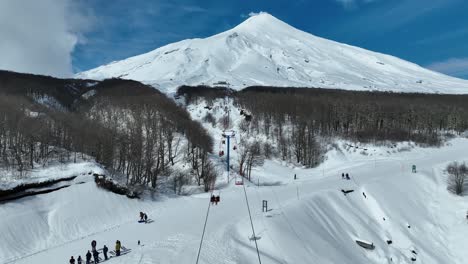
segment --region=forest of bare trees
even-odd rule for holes
[[[456,134],[468,130],[468,95],[405,94],[318,89],[296,88],[250,87],[238,92],[220,88],[210,90],[206,87],[186,87],[179,88],[179,96],[184,95],[188,104],[196,102],[201,97],[209,103],[215,99],[229,97],[233,98],[237,107],[248,112],[249,121],[241,125],[241,129],[249,133],[255,132],[266,136],[275,143],[277,152],[282,159],[294,161],[309,167],[315,166],[322,161],[324,148],[322,143],[324,138],[337,137],[360,142],[395,141],[413,141],[417,143],[428,145],[439,145],[444,134],[449,133]]]
[[[60,91],[57,87],[52,94],[48,89],[33,89],[37,83],[40,88],[43,82],[49,82],[51,78],[25,75],[27,79],[32,78],[31,82],[25,82],[21,75],[13,74],[13,78],[0,78],[0,168],[16,171],[21,175],[37,166],[47,166],[48,161],[75,162],[77,157],[89,157],[95,160],[116,176],[124,177],[128,185],[141,185],[156,188],[160,176],[170,176],[175,162],[184,162],[192,165],[188,177],[194,177],[199,185],[210,186],[217,174],[208,158],[212,150],[212,139],[198,122],[193,121],[187,111],[176,105],[173,101],[154,89],[133,81],[116,80],[106,80],[92,87],[96,91],[92,97],[84,99],[80,96],[89,91],[84,84],[81,89],[72,89],[76,94],[70,95],[67,89]],[[54,101],[56,107],[37,101],[39,97]],[[65,79],[55,85],[65,87],[72,84]],[[68,95],[58,96],[62,92]]]

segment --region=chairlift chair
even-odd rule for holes
[[[235,181],[235,185],[244,185],[244,183],[243,178],[240,178],[236,177]]]

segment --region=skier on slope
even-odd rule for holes
[[[143,221],[144,219],[144,213],[142,212],[140,212],[140,221]]]
[[[77,264],[82,264],[82,259],[80,255],[77,260]]]
[[[349,174],[347,172],[346,174],[346,179],[349,180],[350,180]]]
[[[108,260],[108,256],[107,255],[108,249],[106,245],[104,245],[103,250],[103,252],[105,260]]]
[[[115,248],[116,256],[120,256],[121,244],[121,243],[118,239],[116,242]]]
[[[211,200],[211,204],[214,204],[216,199],[214,195],[214,193],[211,197],[210,202]]]
[[[345,174],[343,172],[342,174],[342,178],[344,181],[345,178]]]
[[[71,264],[75,264],[75,260],[73,256],[71,256],[71,258],[69,262]]]
[[[91,256],[91,251],[90,253],[89,249],[86,255],[86,264],[90,264],[92,255]]]
[[[144,222],[147,223],[148,217],[146,213],[144,215]]]

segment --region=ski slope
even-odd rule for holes
[[[466,263],[468,231],[465,215],[468,205],[468,197],[457,197],[447,192],[443,169],[447,162],[468,160],[468,138],[456,138],[441,148],[425,148],[411,147],[411,151],[403,151],[403,143],[398,148],[366,146],[368,153],[364,156],[359,149],[346,147],[341,141],[339,148],[328,151],[326,162],[314,169],[299,168],[276,160],[270,160],[253,172],[254,181],[260,182],[260,187],[250,184],[245,185],[251,207],[262,263],[411,263],[412,249],[417,252],[415,263]],[[205,193],[176,197],[166,194],[134,200],[98,189],[91,180],[83,184],[71,186],[65,190],[14,201],[0,206],[0,232],[2,236],[0,251],[0,263],[65,263],[72,256],[84,256],[92,240],[97,240],[99,249],[104,243],[112,250],[117,239],[126,247],[132,249],[131,253],[109,260],[108,264],[131,263],[195,263],[210,195]],[[254,243],[248,239],[252,234],[242,187],[224,183],[226,178],[218,178],[218,192],[222,202],[211,208],[199,263],[211,264],[258,263]],[[371,242],[377,247],[372,251],[364,250],[355,243],[356,238]],[[148,224],[137,224],[139,210],[145,212],[155,222]],[[261,213],[261,200],[268,200],[269,212]],[[353,178],[349,181],[340,179],[343,171]],[[344,196],[340,189],[354,189],[353,193]],[[417,165],[418,173],[411,173],[411,164]],[[394,242],[387,246],[388,238]],[[295,173],[299,179],[292,180]],[[140,239],[142,246],[136,245]]]
[[[180,85],[194,85],[227,86],[234,89],[241,89],[248,86],[313,87],[354,90],[460,94],[468,94],[468,80],[459,79],[428,70],[413,63],[391,56],[321,38],[295,28],[266,13],[261,13],[249,18],[239,25],[225,32],[203,39],[190,39],[167,45],[147,53],[111,63],[77,74],[76,77],[90,79],[102,79],[114,77],[137,80],[151,85],[167,93],[173,93]]]

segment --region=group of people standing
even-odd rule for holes
[[[90,264],[93,257],[94,264],[95,263],[99,263],[99,253],[97,249],[96,250],[97,243],[94,239],[91,243],[91,250],[88,250],[85,256],[86,260],[85,262],[86,264]],[[71,264],[83,264],[83,259],[79,255],[76,261],[72,255],[71,258],[69,262]],[[121,243],[118,239],[116,242],[115,248],[115,252],[116,256],[120,256],[121,244]],[[104,260],[108,260],[108,247],[104,244],[102,251],[102,252],[104,256]]]
[[[210,203],[217,205],[220,201],[220,196],[218,195],[215,196],[213,193],[210,200],[212,202]]]
[[[344,174],[346,173],[342,173],[342,179],[350,180],[349,174],[348,173]]]

